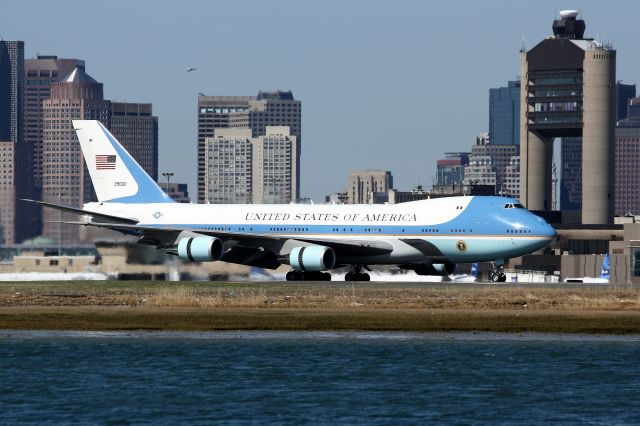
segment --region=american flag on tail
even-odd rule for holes
[[[96,167],[97,170],[114,170],[116,162],[116,155],[95,155]]]

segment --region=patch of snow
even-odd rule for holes
[[[569,277],[564,279],[564,282],[567,283],[577,282],[578,283],[602,283],[607,284],[609,283],[609,279],[605,278],[587,277],[573,277],[569,278]]]
[[[61,281],[84,280],[106,280],[110,278],[106,274],[98,273],[81,272],[75,273],[51,272],[28,272],[24,273],[0,273],[0,281]]]

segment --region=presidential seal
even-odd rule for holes
[[[466,252],[467,250],[467,246],[464,240],[458,240],[456,244],[458,251],[462,252]]]

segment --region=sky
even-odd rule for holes
[[[617,51],[617,79],[632,84],[640,81],[637,20],[640,15],[640,1],[603,2],[599,1],[407,1],[282,0],[226,1],[40,1],[30,2],[11,0],[3,3],[0,19],[0,38],[25,41],[25,58],[40,54],[85,60],[87,73],[104,84],[105,99],[132,102],[151,102],[159,121],[160,172],[174,171],[174,182],[187,182],[192,199],[196,194],[197,95],[256,95],[259,90],[290,90],[302,103],[301,195],[320,203],[326,194],[344,191],[350,171],[369,169],[391,170],[397,190],[410,190],[417,185],[431,186],[435,178],[436,162],[446,152],[470,150],[478,133],[488,131],[488,89],[505,85],[519,74],[519,50],[524,42],[529,49],[551,33],[552,20],[562,9],[579,9],[587,27],[585,35],[613,43]],[[187,73],[188,66],[198,70]]]

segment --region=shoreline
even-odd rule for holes
[[[11,283],[0,285],[0,329],[14,330],[125,331],[131,330],[178,331],[256,330],[307,331],[500,332],[530,332],[627,335],[640,333],[640,288],[605,286],[534,286],[420,285],[414,283],[364,284],[236,283],[216,282],[192,283],[122,282],[67,282],[63,283]]]
[[[603,334],[640,334],[640,311],[560,311],[540,310],[536,311],[506,310],[499,311],[448,309],[427,310],[407,309],[363,309],[245,308],[190,308],[108,307],[79,306],[53,307],[32,306],[28,307],[0,307],[0,329],[23,330],[65,330],[110,331],[122,330],[177,331],[266,330],[299,331],[385,331],[430,332],[468,331],[489,332],[525,332]]]

